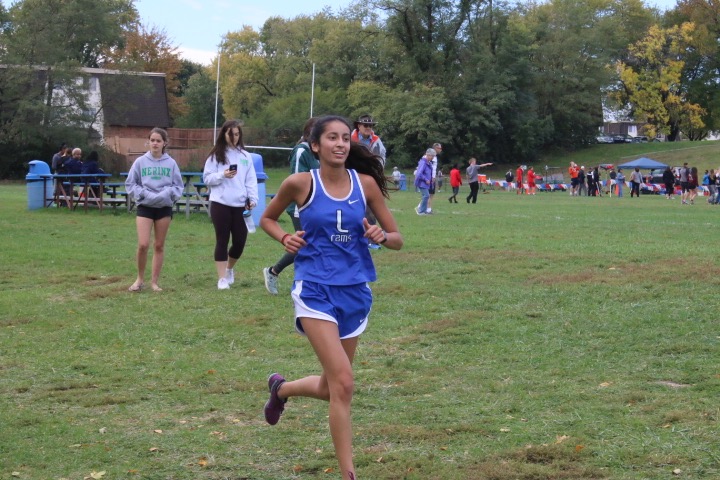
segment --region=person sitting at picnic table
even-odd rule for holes
[[[64,143],[60,145],[60,149],[57,153],[53,155],[51,162],[52,173],[58,174],[65,173],[64,162],[68,160],[71,156],[70,148]]]
[[[68,174],[78,175],[82,173],[82,160],[81,162],[82,154],[82,150],[79,148],[74,148],[72,151],[72,155],[70,159],[66,160],[64,163],[65,173]]]
[[[81,173],[84,175],[88,175],[101,174],[105,173],[102,168],[99,167],[99,156],[97,151],[92,150],[88,156],[82,164]],[[94,185],[91,187],[95,195],[95,197],[99,197],[101,193],[98,186]],[[98,183],[97,177],[90,177],[89,179],[85,179],[91,184]]]

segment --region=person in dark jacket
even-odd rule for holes
[[[594,191],[594,196],[602,196],[602,182],[598,166],[597,166],[593,169]]]
[[[667,166],[662,176],[663,182],[665,186],[665,195],[667,199],[674,199],[675,180],[675,176],[670,166]]]
[[[588,195],[588,186],[590,183],[591,178],[589,178],[589,171],[587,175],[584,166],[581,166],[577,173],[576,182],[577,182],[576,193],[577,196],[582,196],[584,191],[586,196]]]
[[[81,173],[89,175],[100,174],[105,173],[99,166],[99,154],[95,151],[91,151],[88,156],[82,164]],[[99,197],[100,193],[99,186],[91,186],[96,198]],[[97,177],[91,177],[89,180],[90,183],[98,183]]]
[[[82,160],[81,162],[82,155],[82,151],[79,147],[72,150],[72,157],[64,162],[65,173],[74,175],[82,173]]]

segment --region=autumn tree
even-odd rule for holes
[[[703,127],[687,127],[683,129],[683,134],[692,140],[700,140],[706,138],[710,132],[720,130],[720,91],[717,87],[720,77],[720,46],[717,41],[720,36],[720,3],[716,1],[702,0],[685,0],[679,3],[674,10],[667,13],[665,17],[665,24],[669,26],[691,21],[695,26],[690,45],[683,53],[684,66],[682,76],[683,84],[687,85],[687,99],[691,102],[702,106],[704,111],[702,117]]]
[[[644,122],[647,134],[654,137],[658,133],[666,134],[669,141],[676,141],[680,139],[681,132],[705,127],[701,117],[705,112],[701,106],[688,100],[687,86],[683,82],[683,73],[685,53],[692,42],[692,37],[695,27],[691,22],[667,28],[652,26],[645,37],[629,47],[629,57],[627,61],[617,63],[617,69],[622,87],[615,92],[615,96],[621,104],[628,105],[632,110],[632,116],[637,121]]]

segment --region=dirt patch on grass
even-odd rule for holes
[[[454,319],[446,318],[434,320],[431,322],[426,322],[422,324],[419,328],[422,334],[436,333],[445,331],[456,328],[460,326],[460,322]]]
[[[462,467],[467,474],[461,478],[471,478],[481,480],[532,480],[543,479],[566,480],[579,480],[583,479],[598,480],[609,478],[600,469],[587,465],[581,448],[575,445],[564,445],[555,445],[530,446],[511,452],[493,457],[471,466]]]
[[[677,389],[690,387],[693,385],[687,384],[682,384],[671,381],[657,381],[656,384],[668,387],[673,389]]]
[[[0,328],[5,327],[13,327],[17,326],[31,323],[32,319],[25,317],[20,318],[0,318]]]
[[[107,285],[127,281],[126,277],[118,276],[87,275],[82,282],[83,285],[90,286]]]
[[[720,269],[712,268],[701,268],[678,259],[670,259],[662,259],[646,263],[623,263],[610,265],[606,267],[592,266],[570,272],[555,274],[545,271],[540,271],[528,278],[528,282],[545,285],[568,284],[592,284],[625,285],[629,283],[644,282],[651,278],[655,283],[674,283],[680,280],[691,278],[703,281],[717,281],[720,276]]]

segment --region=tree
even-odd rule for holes
[[[98,67],[101,52],[108,47],[123,48],[123,31],[137,21],[138,15],[131,0],[21,0],[11,6],[9,12],[10,21],[6,38],[7,44],[7,61],[12,64],[39,65],[53,66],[60,64],[73,64],[88,67]]]
[[[706,138],[710,132],[720,130],[720,91],[717,87],[720,76],[720,47],[717,41],[720,36],[720,25],[717,20],[720,16],[720,2],[705,0],[687,0],[678,3],[674,11],[668,12],[665,17],[665,25],[669,26],[691,21],[696,27],[692,35],[691,46],[683,52],[684,66],[682,76],[682,83],[687,86],[687,97],[688,101],[702,106],[704,111],[702,118],[704,128],[687,127],[682,131],[690,140],[700,140]]]
[[[531,52],[532,74],[529,91],[537,105],[537,118],[544,129],[551,128],[545,147],[577,148],[593,141],[603,121],[602,102],[602,93],[606,86],[613,82],[613,72],[606,67],[624,57],[627,45],[651,23],[652,16],[639,0],[554,0],[529,10],[522,19],[534,36]]]
[[[188,89],[190,78],[196,74],[205,72],[206,67],[201,64],[185,59],[181,59],[181,66],[177,76],[179,83],[179,87],[176,93],[177,96],[183,97]]]
[[[203,68],[189,78],[185,90],[184,101],[187,108],[186,113],[177,119],[176,124],[177,128],[213,128],[216,124],[214,117],[215,113],[215,106],[216,82],[214,76],[207,68]],[[222,99],[219,99],[218,111],[222,114],[223,108]],[[217,125],[221,125],[224,121],[221,117],[217,119]]]
[[[397,39],[420,72],[428,73],[439,80],[453,74],[458,68],[457,60],[458,52],[464,46],[464,34],[468,24],[470,12],[485,2],[481,0],[460,0],[456,2],[449,2],[442,0],[380,0],[376,5],[388,13],[387,28],[388,33]]]
[[[0,8],[0,83],[0,130],[3,140],[0,150],[0,173],[17,172],[19,159],[42,158],[57,150],[58,144],[66,140],[78,144],[86,142],[92,133],[88,126],[94,114],[88,111],[86,93],[79,67],[97,67],[101,52],[107,48],[119,48],[123,41],[122,32],[137,20],[137,13],[131,0],[19,0],[8,9]]]
[[[691,43],[695,24],[688,23],[664,29],[658,26],[652,26],[645,37],[629,47],[630,57],[627,62],[618,62],[617,66],[622,88],[615,92],[616,97],[621,103],[631,106],[634,119],[645,123],[646,134],[654,137],[658,132],[668,136],[668,140],[673,141],[679,140],[681,132],[705,127],[701,116],[706,112],[699,105],[689,101],[687,97],[687,88],[682,81],[682,74],[684,66],[684,53]]]
[[[260,112],[270,99],[279,93],[277,89],[275,76],[271,73],[270,62],[263,47],[259,33],[245,26],[241,31],[228,33],[223,40],[219,59],[221,66],[220,88],[224,102],[224,113],[227,118],[247,118],[251,115]],[[217,69],[217,58],[211,67]]]

